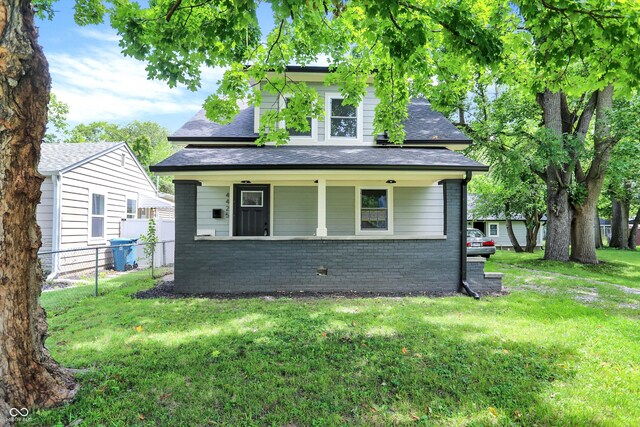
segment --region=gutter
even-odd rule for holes
[[[466,237],[467,211],[467,185],[472,177],[472,172],[467,169],[465,177],[462,181],[461,186],[461,201],[460,224],[460,281],[459,292],[465,292],[476,300],[480,298],[480,295],[473,290],[467,281],[467,241]]]
[[[59,172],[51,175],[53,188],[53,208],[52,235],[52,240],[51,247],[52,255],[51,263],[52,269],[49,275],[47,276],[46,281],[54,280],[60,273],[60,261],[58,252],[60,247],[61,221],[61,209],[60,205],[61,201],[62,177],[62,173]]]

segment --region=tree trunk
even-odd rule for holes
[[[568,169],[568,165],[559,165],[549,164],[546,169],[545,178],[547,189],[546,201],[547,207],[547,236],[544,259],[546,260],[569,261],[570,231],[571,227],[568,189],[571,182],[571,173]],[[548,90],[538,95],[538,101],[543,111],[544,124],[554,137],[563,138],[562,114],[561,103],[562,96],[560,92],[553,93]]]
[[[579,185],[583,186],[586,190],[586,196],[583,204],[574,206],[573,218],[574,234],[575,239],[571,249],[571,259],[580,263],[597,264],[598,260],[595,246],[594,225],[594,214],[604,181],[611,153],[615,143],[612,137],[609,120],[609,115],[613,105],[613,86],[609,85],[597,93],[597,101],[594,140],[594,148],[591,162],[588,172],[583,176],[581,170],[576,169],[577,180]]]
[[[633,249],[634,250],[636,249],[637,235],[638,231],[638,227],[640,223],[640,208],[639,208],[635,216],[631,230],[629,231],[628,244],[629,249]]]
[[[47,330],[46,316],[38,301],[41,291],[42,276],[37,256],[41,237],[35,214],[42,178],[37,171],[41,142],[44,135],[50,83],[48,66],[37,40],[37,32],[34,26],[31,2],[27,0],[0,0],[0,118],[0,426],[9,425],[13,422],[9,415],[9,408],[50,407],[72,398],[77,390],[72,376],[52,359],[44,346]]]
[[[541,223],[540,222],[540,218],[538,215],[534,215],[532,218],[528,218],[525,222],[527,232],[526,237],[526,244],[525,251],[529,253],[533,253],[537,245],[537,239]]]
[[[612,210],[611,233],[610,247],[621,249],[628,249],[628,228],[629,206],[628,202],[614,199],[612,199]]]
[[[512,220],[511,219],[507,217],[506,220],[506,227],[509,238],[512,245],[516,253],[521,253],[524,251],[523,250],[517,239],[513,230]]]
[[[602,242],[602,236],[600,224],[600,219],[598,210],[597,205],[594,210],[594,233],[595,241],[594,241],[596,250],[597,249],[601,249],[603,247]]]

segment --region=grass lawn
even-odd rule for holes
[[[65,425],[81,419],[83,426],[153,426],[262,425],[275,426],[370,425],[559,425],[640,425],[640,295],[630,292],[639,289],[640,252],[604,251],[599,255],[608,262],[602,266],[583,267],[541,263],[533,256],[501,252],[486,266],[492,271],[506,271],[505,286],[511,290],[510,295],[476,300],[462,296],[439,298],[287,299],[209,300],[205,299],[135,300],[129,295],[152,285],[148,272],[138,272],[112,279],[112,290],[99,298],[86,298],[50,317],[49,349],[64,365],[83,370],[78,375],[82,387],[74,403],[57,409],[33,413],[25,425]]]

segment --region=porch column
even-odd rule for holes
[[[326,226],[326,180],[327,179],[323,178],[318,180],[318,204],[317,202],[318,216],[316,234],[316,236],[327,236],[328,232]]]

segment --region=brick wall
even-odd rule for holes
[[[176,181],[176,230],[175,285],[177,291],[185,293],[230,292],[314,291],[375,291],[379,292],[408,291],[457,292],[460,279],[459,269],[460,231],[460,199],[461,185],[459,181],[450,181],[446,187],[447,239],[433,240],[405,239],[391,240],[345,240],[329,239],[265,240],[194,240],[196,229],[196,181]],[[327,269],[327,275],[318,275],[318,269]]]

